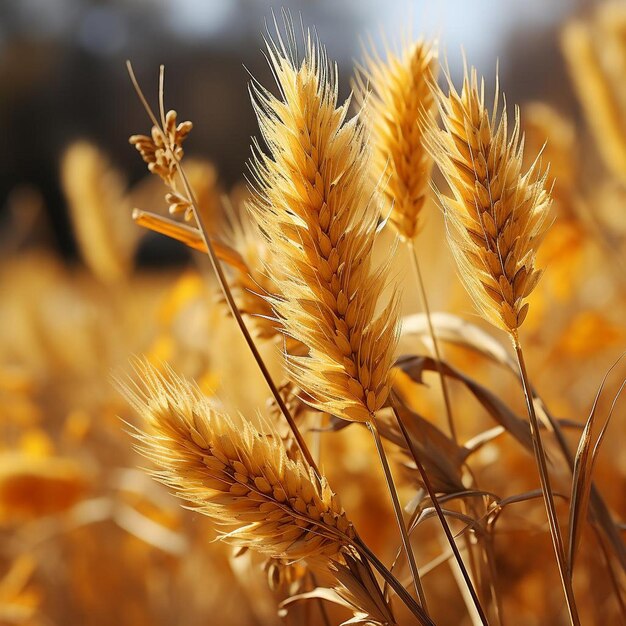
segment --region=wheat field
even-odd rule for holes
[[[622,390],[626,377],[626,7],[610,1],[562,24],[558,39],[580,115],[569,117],[547,101],[511,102],[499,85],[497,74],[483,76],[465,56],[460,80],[449,70],[448,57],[457,54],[425,36],[387,32],[384,48],[368,40],[350,75],[341,73],[324,45],[324,32],[278,10],[258,32],[274,84],[250,76],[247,99],[258,123],[245,172],[228,188],[215,162],[185,154],[195,123],[177,112],[176,93],[168,90],[168,68],[156,68],[154,84],[140,84],[129,61],[129,101],[146,115],[128,145],[146,165],[146,177],[133,185],[103,149],[88,140],[73,141],[63,153],[58,173],[81,262],[69,266],[52,247],[36,243],[37,198],[24,194],[13,195],[9,245],[3,246],[0,269],[0,626],[109,625],[492,625],[626,624],[626,462]],[[191,262],[153,270],[136,261],[143,239],[156,232],[190,251]]]

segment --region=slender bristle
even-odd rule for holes
[[[308,560],[335,556],[353,535],[352,527],[338,501],[325,480],[318,481],[310,468],[287,457],[277,433],[262,434],[246,421],[236,427],[230,418],[214,409],[197,387],[179,378],[169,369],[162,373],[146,363],[136,367],[144,386],[127,385],[124,392],[146,422],[147,429],[136,434],[141,452],[160,468],[153,473],[156,478],[173,489],[178,496],[189,502],[194,509],[210,518],[221,531],[222,538],[238,546],[251,548],[272,557],[294,560],[304,558]]]
[[[375,315],[385,287],[385,273],[371,269],[371,257],[376,231],[377,208],[373,200],[373,188],[369,181],[369,154],[365,129],[358,118],[346,120],[349,102],[337,107],[337,80],[335,67],[328,61],[324,50],[308,33],[304,60],[298,65],[279,37],[278,43],[268,42],[268,55],[280,89],[280,100],[256,83],[252,88],[253,101],[262,134],[269,150],[269,156],[256,147],[251,167],[256,187],[256,199],[251,208],[267,238],[272,266],[281,270],[277,282],[279,296],[271,301],[286,334],[307,346],[309,355],[288,357],[290,372],[299,385],[312,399],[313,406],[348,420],[367,421],[386,401],[389,389],[389,373],[397,338],[398,302],[395,293],[382,315]]]
[[[446,220],[449,241],[459,267],[461,277],[481,314],[495,325],[515,335],[527,314],[528,306],[525,300],[537,283],[541,273],[534,267],[536,251],[549,225],[550,194],[545,189],[546,175],[537,159],[526,173],[522,171],[523,139],[520,135],[519,115],[517,109],[512,134],[508,135],[506,106],[498,113],[499,95],[497,89],[491,117],[484,103],[484,84],[479,82],[474,69],[465,75],[461,94],[457,92],[449,79],[449,95],[440,93],[439,106],[444,129],[432,128],[428,135],[429,149],[448,183],[453,196],[440,195]]]
[[[432,159],[424,145],[424,135],[429,121],[434,118],[435,104],[431,86],[437,75],[437,61],[434,46],[426,41],[418,41],[403,47],[399,54],[387,49],[386,59],[382,60],[375,52],[365,58],[365,66],[357,77],[357,94],[366,111],[366,118],[371,131],[374,154],[372,173],[375,180],[380,180],[386,202],[382,209],[384,217],[389,216],[389,222],[403,239],[412,240],[418,233],[421,212],[428,196]]]

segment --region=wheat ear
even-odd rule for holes
[[[382,213],[408,247],[414,266],[422,308],[426,314],[435,358],[441,363],[440,349],[433,327],[415,242],[419,230],[421,213],[428,196],[432,167],[432,158],[425,145],[425,135],[434,122],[436,107],[432,86],[436,79],[438,68],[435,45],[424,41],[417,41],[403,46],[399,54],[387,48],[384,61],[376,52],[366,53],[365,67],[361,68],[356,78],[357,94],[367,114],[366,119],[371,131],[375,157],[372,161],[372,178],[380,181],[386,201]],[[440,367],[439,376],[449,429],[453,440],[457,439],[448,388]]]
[[[139,450],[159,468],[153,475],[170,487],[196,510],[209,517],[220,530],[221,538],[235,545],[250,548],[272,557],[288,559],[327,559],[338,554],[342,546],[349,545],[355,532],[324,477],[317,479],[313,470],[302,462],[288,459],[280,438],[275,432],[260,433],[245,419],[237,427],[230,418],[216,410],[194,385],[179,378],[169,368],[162,373],[146,363],[137,366],[138,375],[143,382],[142,387],[126,385],[125,392],[129,400],[146,422],[146,431],[136,433]]]
[[[523,138],[520,134],[519,113],[517,109],[512,133],[508,132],[506,106],[498,113],[499,94],[497,88],[492,115],[488,112],[484,100],[484,80],[479,85],[476,70],[466,72],[460,95],[449,80],[449,93],[438,98],[444,129],[431,128],[427,143],[452,192],[451,196],[439,195],[444,210],[449,242],[458,265],[461,278],[480,312],[488,321],[512,334],[516,334],[528,311],[526,299],[537,284],[541,272],[534,267],[536,251],[549,225],[550,196],[545,187],[546,175],[537,159],[527,172],[522,172]]]
[[[527,407],[532,438],[554,550],[571,623],[577,625],[579,620],[537,418],[518,333],[528,310],[525,300],[537,283],[541,273],[534,266],[537,249],[549,225],[550,194],[545,189],[546,173],[541,171],[538,157],[527,172],[522,172],[523,138],[520,134],[519,113],[517,109],[512,133],[508,132],[505,104],[498,116],[499,91],[497,85],[491,117],[484,103],[484,80],[479,84],[475,68],[468,72],[466,67],[462,91],[458,93],[448,76],[449,95],[439,92],[439,106],[444,129],[432,128],[428,136],[428,145],[452,192],[452,196],[439,195],[444,211],[450,245],[458,265],[461,278],[480,312],[486,319],[510,334],[516,353]]]
[[[130,272],[137,236],[128,228],[129,224],[127,208],[128,200],[126,196],[122,176],[112,167],[103,153],[90,143],[83,141],[78,141],[70,146],[63,155],[61,166],[61,179],[70,212],[74,234],[85,262],[92,272],[100,279],[110,284],[121,281]]]
[[[146,429],[135,429],[138,450],[155,464],[154,477],[171,488],[195,510],[207,516],[220,531],[221,539],[239,547],[252,549],[275,559],[284,559],[290,562],[304,559],[307,563],[327,567],[338,560],[347,562],[355,549],[372,563],[423,625],[432,626],[432,622],[416,604],[397,580],[370,551],[357,534],[325,478],[304,462],[288,458],[280,437],[269,425],[263,434],[245,420],[236,425],[230,418],[214,408],[197,386],[180,378],[169,368],[159,371],[148,363],[137,363],[136,368],[141,383],[119,383],[121,390],[144,420]],[[360,568],[374,584],[375,579],[364,561]]]
[[[268,56],[280,89],[280,99],[256,83],[250,88],[262,135],[269,150],[267,155],[256,145],[251,166],[256,194],[252,210],[268,241],[273,266],[281,271],[277,281],[280,297],[272,300],[275,312],[287,334],[308,347],[309,353],[305,357],[289,356],[288,363],[292,376],[309,395],[313,406],[347,420],[367,422],[387,400],[392,359],[397,340],[398,299],[394,296],[381,315],[374,312],[385,288],[385,273],[372,270],[370,259],[376,231],[376,211],[367,177],[369,153],[366,146],[365,130],[357,117],[346,122],[348,103],[338,106],[336,68],[330,64],[324,50],[308,33],[306,38],[304,59],[299,65],[279,35],[267,44]]]
[[[376,52],[366,53],[364,66],[360,68],[355,81],[357,98],[364,107],[366,120],[370,129],[373,151],[372,173],[375,180],[381,180],[381,190],[386,201],[381,211],[402,239],[412,241],[419,232],[421,213],[428,196],[433,159],[424,146],[424,135],[435,114],[436,107],[431,85],[436,78],[437,70],[436,50],[433,44],[421,40],[403,46],[398,54],[387,48],[384,61]]]

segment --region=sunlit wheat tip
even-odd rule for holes
[[[385,271],[371,268],[371,256],[376,232],[377,206],[372,202],[373,188],[369,180],[369,153],[366,131],[358,117],[347,120],[348,102],[338,106],[336,69],[329,61],[324,50],[309,34],[306,39],[304,58],[299,64],[279,36],[268,44],[268,56],[282,95],[278,98],[258,84],[252,86],[253,103],[269,153],[265,154],[257,144],[251,166],[256,195],[251,209],[268,241],[271,267],[276,268],[279,297],[272,298],[272,306],[287,335],[305,345],[309,353],[305,356],[288,355],[288,364],[293,378],[310,398],[313,406],[348,420],[367,421],[384,404],[388,394],[390,368],[397,339],[398,304],[395,294],[382,313],[376,312],[386,284]]]
[[[386,201],[382,208],[384,217],[389,215],[389,222],[402,238],[411,240],[418,234],[420,216],[428,195],[433,160],[423,144],[428,120],[433,118],[436,109],[431,85],[437,74],[437,59],[433,44],[423,41],[417,41],[403,47],[398,54],[388,48],[384,61],[375,51],[366,56],[365,63],[356,80],[358,98],[365,107],[366,119],[371,130],[374,157],[372,161],[372,173],[374,180],[381,180],[383,193]]]
[[[549,225],[550,194],[545,187],[546,175],[537,159],[528,171],[522,172],[523,138],[520,134],[519,114],[517,110],[512,131],[509,136],[505,104],[499,114],[497,88],[491,117],[484,103],[484,82],[479,84],[476,71],[465,74],[461,94],[457,92],[449,79],[449,95],[439,93],[439,106],[444,129],[432,128],[428,136],[429,149],[448,183],[452,195],[439,194],[445,215],[449,241],[460,271],[461,277],[481,314],[495,325],[515,334],[527,315],[528,305],[525,301],[537,283],[541,272],[535,268],[536,251]]]
[[[353,531],[337,498],[324,479],[318,481],[308,467],[287,457],[279,437],[275,433],[261,434],[247,420],[236,426],[231,419],[213,408],[197,387],[179,378],[169,370],[163,374],[146,364],[136,368],[143,382],[141,387],[130,385],[125,389],[129,399],[145,420],[146,430],[136,434],[140,450],[159,468],[153,475],[190,503],[193,508],[211,519],[225,540],[239,546],[248,547],[275,558],[298,559],[324,559],[335,554],[353,537]]]

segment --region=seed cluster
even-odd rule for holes
[[[271,263],[280,275],[277,282],[279,296],[271,300],[275,312],[287,335],[308,348],[307,356],[289,355],[288,362],[293,379],[310,397],[312,406],[348,420],[367,421],[383,406],[389,391],[389,373],[397,338],[397,299],[394,295],[383,314],[376,315],[376,308],[385,287],[385,274],[371,269],[371,257],[376,231],[377,206],[371,201],[373,190],[368,178],[369,154],[365,129],[358,118],[346,121],[348,103],[337,107],[336,76],[321,47],[308,37],[305,59],[298,67],[283,45],[268,44],[268,55],[282,95],[280,99],[258,85],[253,88],[253,100],[263,137],[269,149],[269,156],[257,147],[251,167],[256,184],[257,197],[251,208],[268,241]]]
[[[550,196],[545,188],[546,173],[541,171],[538,159],[526,173],[522,172],[523,143],[517,111],[512,134],[508,135],[506,109],[502,109],[498,120],[497,101],[491,118],[484,104],[484,84],[478,85],[477,73],[473,69],[465,78],[460,95],[450,83],[448,96],[441,94],[440,109],[444,130],[433,128],[429,136],[429,147],[452,191],[452,196],[439,195],[444,207],[450,244],[457,261],[462,279],[481,313],[494,324],[511,333],[516,333],[527,313],[528,305],[525,300],[537,284],[541,272],[534,267],[536,251],[549,225]]]
[[[165,117],[164,133],[153,125],[150,136],[142,135],[134,135],[129,138],[129,142],[135,146],[148,166],[150,172],[159,176],[170,189],[166,196],[166,200],[171,214],[178,214],[183,213],[185,221],[190,221],[193,216],[193,210],[191,201],[184,192],[179,191],[177,186],[178,164],[184,155],[182,144],[189,134],[193,126],[192,122],[188,121],[177,123],[177,111],[169,110]]]
[[[342,546],[353,537],[353,530],[337,498],[324,479],[318,480],[302,462],[288,459],[280,438],[276,433],[260,434],[247,420],[237,427],[228,417],[216,411],[194,386],[178,378],[170,371],[163,375],[147,364],[141,367],[141,376],[145,383],[145,390],[130,390],[128,394],[135,407],[142,413],[150,428],[147,432],[137,434],[141,451],[161,469],[154,474],[221,528],[223,538],[236,545],[251,548],[274,558],[299,559],[326,558],[337,554]]]
[[[414,239],[419,232],[419,219],[428,195],[433,160],[425,148],[423,139],[428,123],[434,118],[435,104],[431,86],[436,74],[436,56],[433,47],[428,42],[418,41],[403,48],[399,55],[389,50],[384,61],[374,53],[366,58],[366,66],[357,80],[359,98],[365,107],[367,120],[371,129],[374,148],[372,174],[376,180],[380,180],[386,202],[382,209],[384,216],[389,215],[389,222],[401,237],[408,240]]]

